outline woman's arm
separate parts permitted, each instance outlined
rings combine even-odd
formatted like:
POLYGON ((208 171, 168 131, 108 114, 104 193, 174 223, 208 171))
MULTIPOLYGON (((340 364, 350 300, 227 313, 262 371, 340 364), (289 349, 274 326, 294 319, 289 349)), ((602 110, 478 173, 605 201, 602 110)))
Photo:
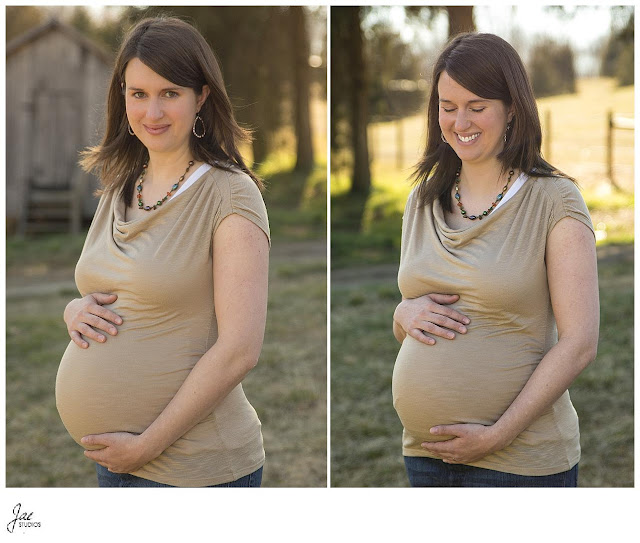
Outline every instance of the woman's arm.
POLYGON ((413 299, 403 299, 394 312, 393 321, 393 333, 398 342, 402 343, 407 334, 421 342, 431 346, 436 342, 429 334, 448 339, 455 339, 454 330, 463 334, 467 331, 464 325, 470 322, 467 317, 453 309, 445 306, 455 302, 459 299, 458 295, 432 293, 413 299))
POLYGON ((242 380, 257 363, 262 346, 266 320, 268 281, 268 241, 261 229, 243 217, 233 214, 223 220, 215 232, 213 244, 213 273, 215 310, 218 322, 218 339, 196 364, 172 400, 154 422, 142 434, 116 433, 83 437, 83 443, 94 445, 104 444, 106 448, 95 451, 85 451, 85 455, 115 472, 132 472, 161 454, 168 447, 209 414, 242 380))
POLYGON ((421 444, 424 448, 443 458, 447 462, 467 463, 475 461, 508 445, 560 397, 575 379, 596 356, 599 330, 599 301, 597 275, 597 261, 593 234, 583 223, 569 217, 559 221, 548 236, 546 251, 546 263, 550 295, 559 337, 557 344, 544 356, 520 393, 498 421, 492 426, 469 424, 437 426, 431 429, 431 434, 456 437, 448 441, 421 444))

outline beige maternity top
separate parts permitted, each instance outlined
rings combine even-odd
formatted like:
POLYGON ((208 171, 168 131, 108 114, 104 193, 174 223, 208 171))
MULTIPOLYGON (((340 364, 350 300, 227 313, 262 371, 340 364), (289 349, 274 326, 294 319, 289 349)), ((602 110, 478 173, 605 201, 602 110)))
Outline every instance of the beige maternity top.
MULTIPOLYGON (((212 235, 225 216, 236 213, 255 223, 269 236, 268 218, 261 195, 252 178, 239 171, 229 172, 213 167, 181 194, 165 202, 161 208, 133 220, 124 221, 125 207, 119 191, 104 194, 101 198, 76 269, 76 284, 82 296, 94 292, 116 293, 119 299, 108 307, 124 319, 116 337, 109 336, 104 344, 87 339, 91 347, 83 349, 70 342, 61 361, 56 380, 56 403, 64 425, 77 443, 84 435, 120 431, 141 433, 154 421, 175 395, 193 367, 217 339, 217 324, 213 300, 212 257, 212 235)), ((249 474, 263 465, 264 457, 260 421, 239 384, 211 413, 155 459, 133 474, 140 477, 175 486, 207 486, 229 482, 249 474)))
MULTIPOLYGON (((393 403, 403 425, 403 455, 433 457, 420 446, 420 442, 450 439, 431 435, 428 430, 435 425, 463 423, 493 424, 500 418, 522 389, 539 362, 557 341, 557 332, 550 299, 545 262, 546 239, 554 226, 563 217, 573 217, 593 229, 587 208, 576 186, 570 180, 554 178, 529 178, 511 199, 482 221, 470 221, 464 230, 447 227, 439 201, 425 207, 419 204, 415 191, 409 196, 403 220, 401 259, 398 280, 403 298, 414 298, 430 293, 453 293, 461 298, 451 306, 471 319, 466 335, 458 334, 454 340, 438 339, 435 345, 425 345, 407 335, 399 351, 393 373, 393 403)), ((470 465, 522 475, 548 475, 571 469, 580 459, 578 419, 567 391, 507 447, 470 465)))

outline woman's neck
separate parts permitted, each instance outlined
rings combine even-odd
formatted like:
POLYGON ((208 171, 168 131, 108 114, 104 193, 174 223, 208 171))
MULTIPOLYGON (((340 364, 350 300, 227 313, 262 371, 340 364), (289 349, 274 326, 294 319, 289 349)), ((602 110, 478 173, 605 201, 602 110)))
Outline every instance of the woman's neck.
POLYGON ((176 179, 183 175, 190 161, 194 159, 189 147, 178 151, 167 153, 161 153, 149 152, 149 168, 146 177, 150 182, 145 179, 148 185, 158 183, 175 182, 176 179))
POLYGON ((501 163, 497 161, 477 165, 463 164, 460 171, 461 185, 466 193, 472 196, 479 196, 485 194, 493 194, 498 192, 503 188, 508 177, 508 169, 504 169, 501 163))

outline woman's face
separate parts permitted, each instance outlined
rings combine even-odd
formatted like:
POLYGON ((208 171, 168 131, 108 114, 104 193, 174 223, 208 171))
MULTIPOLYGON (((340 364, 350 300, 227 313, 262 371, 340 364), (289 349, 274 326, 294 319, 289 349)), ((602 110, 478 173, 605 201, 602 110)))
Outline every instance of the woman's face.
MULTIPOLYGON (((150 152, 161 153, 180 152, 185 150, 191 136, 194 119, 208 95, 209 87, 204 85, 202 94, 198 97, 193 89, 179 86, 165 79, 145 65, 139 58, 133 58, 127 65, 125 72, 125 101, 128 120, 135 134, 150 152)), ((198 123, 198 130, 202 129, 198 123)))
POLYGON ((445 71, 440 76, 438 83, 439 105, 439 124, 444 136, 463 163, 478 164, 493 160, 502 151, 507 124, 512 119, 513 114, 501 100, 487 99, 479 97, 460 85, 445 71))

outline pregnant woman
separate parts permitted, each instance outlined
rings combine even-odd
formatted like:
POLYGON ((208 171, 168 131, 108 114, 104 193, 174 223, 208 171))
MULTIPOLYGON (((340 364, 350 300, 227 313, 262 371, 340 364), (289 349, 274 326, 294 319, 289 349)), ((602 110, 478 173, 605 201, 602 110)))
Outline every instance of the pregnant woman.
POLYGON ((143 19, 127 35, 117 57, 108 93, 106 132, 101 145, 86 152, 82 165, 101 176, 102 194, 76 269, 76 284, 83 297, 69 303, 63 315, 72 339, 60 364, 56 384, 56 402, 62 421, 74 440, 86 449, 85 455, 96 462, 99 486, 260 486, 264 456, 260 422, 239 383, 257 362, 262 345, 266 315, 269 233, 267 215, 260 192, 262 182, 244 165, 237 143, 248 136, 235 121, 218 64, 206 41, 191 25, 174 18, 143 19))
POLYGON ((402 249, 398 280, 403 299, 394 314, 394 335, 402 343, 393 372, 393 403, 403 425, 403 453, 411 486, 576 486, 580 450, 578 420, 567 389, 580 372, 595 358, 598 340, 599 308, 594 234, 588 211, 574 182, 541 158, 541 127, 531 87, 520 57, 507 42, 491 34, 462 34, 448 44, 435 64, 428 110, 428 139, 426 151, 416 170, 416 186, 408 199, 403 220, 402 249))

